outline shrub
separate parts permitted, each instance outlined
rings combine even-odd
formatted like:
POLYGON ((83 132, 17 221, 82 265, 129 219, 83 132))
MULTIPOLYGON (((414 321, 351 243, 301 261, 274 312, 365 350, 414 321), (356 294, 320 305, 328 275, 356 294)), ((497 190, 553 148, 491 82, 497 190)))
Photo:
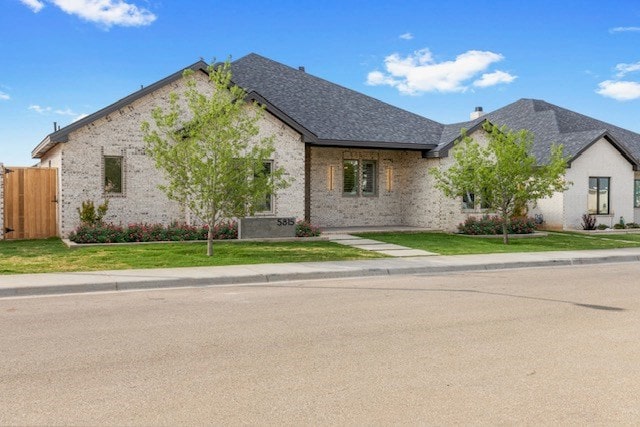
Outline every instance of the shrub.
POLYGON ((125 234, 122 227, 111 224, 98 223, 96 224, 81 224, 76 230, 70 234, 69 239, 77 243, 116 243, 125 242, 125 234))
POLYGON ((315 237, 321 235, 321 231, 318 227, 312 226, 308 221, 300 220, 296 222, 296 237, 315 237))
POLYGON ((635 229, 640 228, 640 225, 636 223, 632 222, 626 224, 627 228, 631 229, 635 229))
MULTIPOLYGON (((69 235, 69 239, 77 243, 110 243, 133 242, 172 241, 207 240, 208 227, 204 226, 198 227, 181 223, 173 223, 166 227, 161 224, 130 224, 126 227, 118 226, 101 222, 93 225, 84 223, 77 228, 69 235)), ((237 222, 230 221, 217 224, 213 230, 213 239, 220 240, 237 239, 237 222)))
POLYGON ((603 224, 598 224, 596 228, 596 229, 601 230, 605 230, 609 228, 607 225, 603 224))
POLYGON ((101 223, 108 209, 109 202, 110 201, 106 200, 100 205, 96 209, 93 200, 87 200, 81 203, 81 207, 76 209, 80 218, 81 224, 94 225, 101 223))
POLYGON ((582 226, 584 230, 595 230, 596 228, 596 217, 592 215, 587 214, 583 214, 582 217, 582 226))
POLYGON ((613 225, 613 228, 616 229, 624 229, 627 227, 623 224, 621 223, 617 223, 613 225))
MULTIPOLYGON (((458 229, 461 234, 476 235, 497 235, 502 233, 503 219, 497 216, 484 216, 480 219, 472 217, 468 218, 465 222, 458 225, 458 229)), ((524 218, 518 217, 511 219, 508 231, 509 234, 529 234, 534 232, 536 228, 536 224, 534 218, 524 218)))

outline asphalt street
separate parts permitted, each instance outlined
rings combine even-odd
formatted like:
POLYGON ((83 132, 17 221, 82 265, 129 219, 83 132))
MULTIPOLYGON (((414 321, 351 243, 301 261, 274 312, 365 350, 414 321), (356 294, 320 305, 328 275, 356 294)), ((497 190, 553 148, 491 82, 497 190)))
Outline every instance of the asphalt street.
POLYGON ((525 424, 640 424, 640 262, 622 264, 486 271, 439 275, 419 275, 154 290, 7 298, 0 299, 0 424, 94 425, 257 424, 525 424))

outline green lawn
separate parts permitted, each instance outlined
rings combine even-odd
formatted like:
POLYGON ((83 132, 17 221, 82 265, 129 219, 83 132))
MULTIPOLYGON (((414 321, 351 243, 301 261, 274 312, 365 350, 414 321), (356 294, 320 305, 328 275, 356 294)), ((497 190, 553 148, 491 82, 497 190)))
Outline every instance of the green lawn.
POLYGON ((640 235, 596 235, 590 236, 574 233, 551 233, 546 237, 513 238, 508 245, 504 245, 501 238, 483 238, 435 232, 422 232, 418 233, 360 233, 358 236, 428 251, 444 255, 522 252, 556 251, 567 250, 606 249, 640 246, 640 235), (622 240, 632 240, 637 243, 621 241, 622 240), (627 236, 636 236, 631 239, 627 236))
POLYGON ((247 264, 362 259, 383 257, 383 255, 323 241, 305 242, 244 242, 236 243, 214 242, 214 257, 206 257, 206 243, 179 243, 92 247, 70 250, 58 239, 14 241, 0 240, 0 274, 11 274, 127 269, 134 268, 147 268, 212 266, 247 264))

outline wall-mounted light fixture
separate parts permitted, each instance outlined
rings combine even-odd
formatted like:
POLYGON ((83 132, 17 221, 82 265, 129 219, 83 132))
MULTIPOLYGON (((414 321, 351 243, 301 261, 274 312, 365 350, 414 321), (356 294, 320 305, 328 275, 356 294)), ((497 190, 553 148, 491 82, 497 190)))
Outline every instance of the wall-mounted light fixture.
POLYGON ((387 166, 386 171, 386 191, 391 192, 393 188, 393 170, 392 166, 387 166))
POLYGON ((327 190, 332 191, 334 190, 334 183, 335 167, 331 165, 332 166, 328 166, 327 171, 327 190))

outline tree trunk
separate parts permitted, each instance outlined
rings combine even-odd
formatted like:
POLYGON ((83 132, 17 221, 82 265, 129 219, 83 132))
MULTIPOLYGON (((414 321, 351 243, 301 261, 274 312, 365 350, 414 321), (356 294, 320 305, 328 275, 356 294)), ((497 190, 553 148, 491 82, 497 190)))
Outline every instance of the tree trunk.
POLYGON ((509 244, 508 225, 509 227, 508 216, 507 218, 503 218, 503 222, 502 226, 503 232, 503 243, 505 244, 509 244))
POLYGON ((212 224, 208 224, 207 243, 207 256, 212 256, 213 254, 213 226, 212 224))

